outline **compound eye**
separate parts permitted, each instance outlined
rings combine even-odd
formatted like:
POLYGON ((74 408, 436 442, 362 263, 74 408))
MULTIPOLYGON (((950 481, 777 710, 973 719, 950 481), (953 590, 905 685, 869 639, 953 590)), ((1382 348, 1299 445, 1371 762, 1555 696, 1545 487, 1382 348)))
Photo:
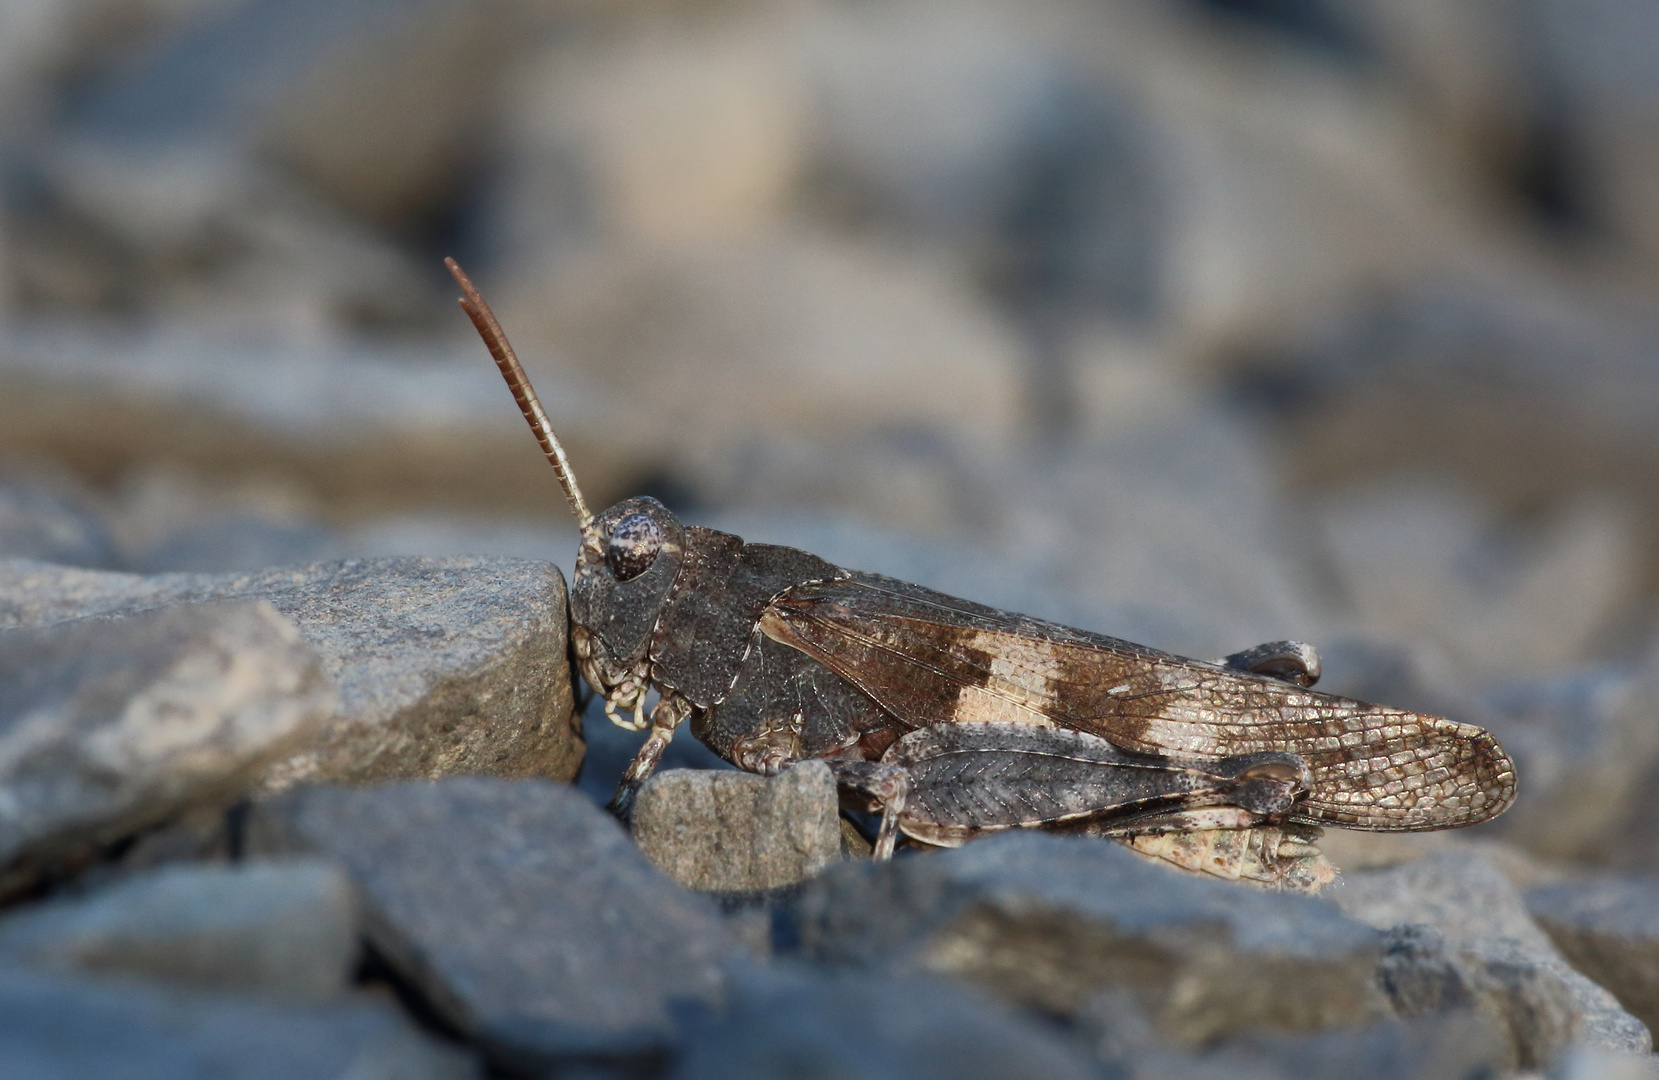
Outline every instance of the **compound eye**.
POLYGON ((607 546, 606 562, 615 578, 622 583, 634 579, 646 572, 653 564, 662 546, 662 535, 657 525, 647 514, 635 513, 623 517, 612 530, 607 546))

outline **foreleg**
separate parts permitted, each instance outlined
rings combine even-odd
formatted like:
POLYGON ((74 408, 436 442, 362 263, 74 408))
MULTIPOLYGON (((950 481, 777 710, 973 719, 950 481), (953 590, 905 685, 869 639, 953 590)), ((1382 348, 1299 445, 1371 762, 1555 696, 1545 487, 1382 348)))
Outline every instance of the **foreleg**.
POLYGON ((694 707, 689 700, 677 693, 671 691, 664 695, 652 711, 650 719, 650 733, 625 772, 608 806, 609 811, 626 823, 630 821, 633 807, 640 787, 652 774, 659 763, 678 725, 693 713, 694 707))

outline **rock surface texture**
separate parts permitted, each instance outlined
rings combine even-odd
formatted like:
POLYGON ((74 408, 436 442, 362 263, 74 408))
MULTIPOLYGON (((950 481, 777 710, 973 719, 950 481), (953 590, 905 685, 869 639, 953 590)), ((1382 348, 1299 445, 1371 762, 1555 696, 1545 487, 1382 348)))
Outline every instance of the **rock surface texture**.
POLYGON ((322 657, 322 668, 340 689, 335 716, 305 748, 268 769, 263 784, 275 788, 301 780, 370 781, 463 772, 570 779, 581 765, 583 743, 573 715, 566 647, 564 584, 557 569, 547 564, 495 558, 363 560, 238 575, 167 574, 150 577, 95 572, 29 562, 0 562, 0 626, 39 626, 89 616, 104 617, 208 600, 264 600, 298 625, 303 640, 322 657))
POLYGON ((715 1001, 722 985, 721 963, 743 955, 712 903, 667 880, 643 858, 619 824, 570 787, 545 782, 458 778, 431 783, 411 782, 360 790, 325 787, 302 788, 256 804, 249 823, 248 848, 260 853, 313 853, 340 861, 361 895, 369 944, 454 1027, 482 1041, 501 1060, 539 1066, 570 1059, 629 1057, 658 1051, 671 1033, 669 1005, 674 1000, 715 1001))
POLYGON ((9 1080, 61 1080, 65 1078, 120 1077, 135 1080, 353 1080, 370 1075, 414 1080, 471 1080, 482 1075, 474 1059, 426 1036, 382 1001, 366 1000, 336 1004, 324 1009, 277 1005, 212 995, 185 995, 156 988, 0 967, 0 1057, 9 1080))
POLYGON ((203 802, 232 799, 266 769, 317 738, 334 711, 337 696, 319 653, 267 602, 252 599, 107 613, 106 617, 0 629, 0 882, 22 883, 52 861, 79 856, 203 802))
POLYGON ((1118 987, 1132 995, 1164 1038, 1191 1046, 1257 1027, 1294 1031, 1353 1025, 1391 1015, 1372 977, 1382 944, 1377 932, 1312 899, 1249 890, 1161 868, 1112 843, 1031 834, 1000 836, 925 858, 839 868, 808 885, 798 905, 799 931, 806 954, 822 962, 935 973, 964 979, 1001 998, 1064 1016, 1075 1015, 1095 993, 1118 987))
POLYGON ((356 904, 349 880, 338 866, 318 859, 259 860, 235 866, 185 864, 167 867, 122 881, 89 897, 34 906, 0 920, 0 961, 38 968, 145 979, 203 992, 244 993, 296 1002, 321 1002, 342 997, 349 987, 358 959, 356 904))
MULTIPOLYGON (((1644 1021, 1659 1023, 1659 891, 1659 840, 1659 2, 1645 0, 0 0, 0 1079, 681 1080, 1659 1080, 1644 1021), (1124 843, 1028 832, 870 862, 871 817, 813 761, 766 778, 737 771, 682 727, 622 826, 602 809, 649 735, 612 724, 593 694, 575 715, 565 581, 634 565, 622 546, 580 549, 577 521, 440 265, 456 254, 510 335, 592 512, 644 495, 698 526, 1185 657, 1226 657, 1289 638, 1318 648, 1321 690, 1356 699, 1488 728, 1514 760, 1519 798, 1500 819, 1458 832, 1143 831, 1124 843)), ((941 713, 1069 713, 1079 670, 957 611, 987 682, 929 693, 941 713)), ((1098 730, 1133 752, 1142 718, 1182 754, 1280 743, 1269 708, 1198 712, 1187 681, 1159 680, 1098 730)), ((923 605, 798 642, 858 688, 931 664, 923 605)), ((1038 802, 1061 768, 941 758, 937 796, 1038 802)), ((693 648, 753 649, 780 625, 691 622, 693 648)), ((745 595, 746 564, 683 558, 678 583, 745 595)), ((831 710, 861 728, 856 753, 885 754, 887 735, 842 697, 831 710)), ((632 656, 623 622, 600 618, 599 638, 632 656)), ((1238 824, 1225 807, 1202 807, 1185 824, 1238 824)), ((614 594, 653 605, 653 575, 614 594)), ((792 717, 754 715, 768 746, 792 717)))
POLYGON ((725 770, 672 770, 657 773, 641 790, 632 817, 632 833, 642 852, 665 874, 689 888, 710 892, 750 893, 782 888, 812 878, 842 857, 842 838, 835 783, 828 767, 820 762, 804 762, 771 779, 725 770))
POLYGON ((1566 957, 1578 969, 1616 995, 1622 1005, 1652 1029, 1659 1024, 1659 881, 1651 878, 1606 878, 1563 882, 1534 888, 1525 894, 1526 909, 1566 957))
POLYGON ((1346 887, 1333 892, 1333 901, 1354 918, 1390 931, 1388 954, 1382 966, 1382 980, 1399 1012, 1409 1016, 1461 1004, 1485 1013, 1510 1037, 1516 1065, 1535 1068, 1549 1063, 1570 1045, 1583 1044, 1615 1051, 1649 1052, 1653 1043, 1647 1028, 1607 991, 1573 968, 1528 915, 1523 897, 1495 866, 1474 855, 1434 854, 1396 868, 1345 875, 1346 887))
POLYGON ((922 1080, 987 1080, 1025 1076, 1081 1080, 1099 1075, 1082 1048, 1054 1041, 1038 1024, 974 993, 935 979, 887 977, 845 973, 824 979, 785 970, 746 973, 732 981, 723 1017, 692 1027, 687 1046, 671 1075, 676 1080, 763 1080, 783 1076, 869 1077, 900 1076, 922 1080), (863 1037, 852 1043, 842 1034, 849 1029, 860 1029, 863 1037))

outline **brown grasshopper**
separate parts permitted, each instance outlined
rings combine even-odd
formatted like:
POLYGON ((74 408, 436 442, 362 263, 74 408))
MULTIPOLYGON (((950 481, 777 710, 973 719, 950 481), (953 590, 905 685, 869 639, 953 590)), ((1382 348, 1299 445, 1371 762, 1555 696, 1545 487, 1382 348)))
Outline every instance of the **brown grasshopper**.
POLYGON ((610 808, 624 818, 681 722, 727 762, 767 776, 807 758, 828 762, 848 802, 882 811, 873 855, 888 858, 900 833, 922 843, 953 846, 981 832, 1025 826, 1106 835, 1195 869, 1206 869, 1298 887, 1316 887, 1329 877, 1307 860, 1319 824, 1369 830, 1422 831, 1474 824, 1500 814, 1515 797, 1514 766, 1494 738, 1479 727, 1314 692, 1318 660, 1308 645, 1277 641, 1210 663, 968 602, 880 575, 843 569, 811 554, 682 523, 653 498, 631 498, 592 516, 535 393, 490 308, 453 259, 445 262, 464 293, 461 303, 488 347, 560 480, 582 535, 571 591, 571 640, 578 667, 616 724, 650 733, 623 777, 610 808), (643 702, 652 688, 661 696, 646 722, 643 702))

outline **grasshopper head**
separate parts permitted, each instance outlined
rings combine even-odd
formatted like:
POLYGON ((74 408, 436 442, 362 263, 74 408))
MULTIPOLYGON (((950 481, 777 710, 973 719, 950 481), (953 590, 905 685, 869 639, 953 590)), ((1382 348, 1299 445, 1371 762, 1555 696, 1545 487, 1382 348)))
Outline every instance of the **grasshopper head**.
POLYGON ((571 595, 572 622, 594 636, 615 664, 632 667, 646 657, 651 634, 684 556, 685 528, 669 510, 653 498, 633 498, 617 504, 595 518, 579 552, 571 595))

